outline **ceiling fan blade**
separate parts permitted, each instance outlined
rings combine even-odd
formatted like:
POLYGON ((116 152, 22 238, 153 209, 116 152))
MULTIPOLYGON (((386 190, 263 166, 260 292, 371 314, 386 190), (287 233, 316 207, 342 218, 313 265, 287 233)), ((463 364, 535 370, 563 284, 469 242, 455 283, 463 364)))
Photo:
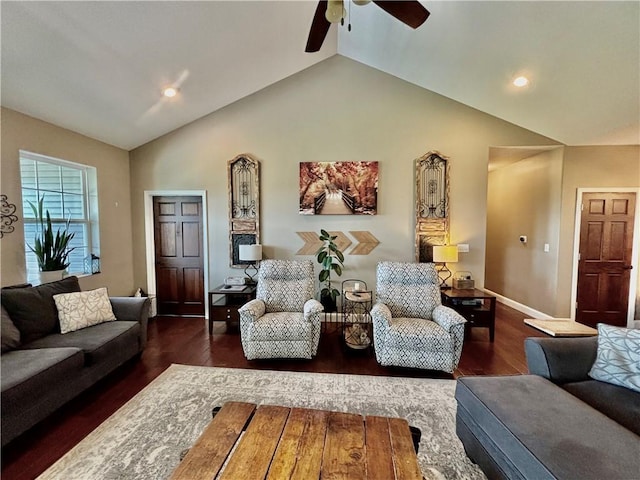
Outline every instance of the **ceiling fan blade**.
POLYGON ((412 28, 415 29, 424 23, 431 13, 428 10, 422 6, 420 2, 416 0, 398 1, 384 1, 372 0, 376 5, 384 10, 391 15, 412 28))
POLYGON ((325 17, 325 13, 327 9, 327 0, 320 0, 318 3, 311 26, 305 52, 316 52, 320 50, 331 24, 325 17))

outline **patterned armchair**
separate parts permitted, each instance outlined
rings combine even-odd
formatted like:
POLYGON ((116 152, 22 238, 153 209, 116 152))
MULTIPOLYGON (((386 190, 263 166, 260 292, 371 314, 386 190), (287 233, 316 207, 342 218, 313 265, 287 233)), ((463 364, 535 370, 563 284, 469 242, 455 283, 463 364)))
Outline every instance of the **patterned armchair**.
POLYGON ((256 298, 239 308, 241 341, 244 353, 247 359, 270 358, 304 358, 311 359, 316 353, 320 337, 322 305, 313 298, 315 278, 312 261, 263 260, 259 268, 256 298))
POLYGON ((441 305, 439 277, 433 264, 416 263, 380 262, 377 268, 377 280, 376 303, 371 311, 374 335, 374 346, 377 360, 379 364, 437 370, 453 373, 458 364, 462 351, 465 319, 452 309, 441 305))

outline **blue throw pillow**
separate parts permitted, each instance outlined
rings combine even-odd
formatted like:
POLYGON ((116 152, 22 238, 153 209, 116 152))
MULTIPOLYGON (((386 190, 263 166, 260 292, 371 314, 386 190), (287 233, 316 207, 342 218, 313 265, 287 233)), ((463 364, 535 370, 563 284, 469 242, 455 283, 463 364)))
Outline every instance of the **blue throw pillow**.
POLYGON ((640 392, 640 329, 629 329, 602 324, 598 324, 598 343, 596 359, 588 375, 593 379, 628 388, 635 391, 640 392))

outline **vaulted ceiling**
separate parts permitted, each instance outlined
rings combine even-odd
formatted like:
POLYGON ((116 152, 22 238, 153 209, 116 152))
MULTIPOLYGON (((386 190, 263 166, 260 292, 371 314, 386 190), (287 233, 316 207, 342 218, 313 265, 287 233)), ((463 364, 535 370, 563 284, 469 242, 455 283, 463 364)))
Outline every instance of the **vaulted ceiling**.
POLYGON ((432 14, 427 21, 414 31, 372 4, 361 6, 346 4, 352 28, 332 26, 320 53, 303 52, 316 3, 311 1, 93 2, 59 2, 1 1, 1 95, 2 105, 128 150, 134 148, 336 54, 347 57, 569 145, 640 144, 640 1, 617 2, 421 1, 432 14), (180 95, 170 100, 160 98, 162 87, 178 83, 180 95), (521 90, 511 86, 511 79, 525 73, 532 83, 521 90))

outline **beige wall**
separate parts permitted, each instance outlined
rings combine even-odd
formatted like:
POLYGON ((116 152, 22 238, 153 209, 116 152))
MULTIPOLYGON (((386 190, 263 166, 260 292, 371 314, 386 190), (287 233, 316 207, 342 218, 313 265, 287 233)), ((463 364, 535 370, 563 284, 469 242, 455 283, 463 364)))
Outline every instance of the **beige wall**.
POLYGON ((489 173, 487 209, 487 242, 485 276, 485 287, 510 299, 551 316, 555 312, 560 224, 561 190, 563 147, 518 161, 489 173), (527 243, 519 242, 520 235, 527 235, 527 243), (549 252, 544 252, 544 244, 549 244, 549 252))
POLYGON ((459 263, 452 269, 471 271, 481 286, 484 269, 488 147, 498 145, 548 145, 556 142, 343 57, 335 56, 323 62, 158 139, 131 152, 131 181, 134 252, 134 275, 136 285, 146 285, 144 217, 144 190, 206 190, 208 194, 210 285, 221 282, 225 276, 241 272, 228 267, 228 216, 226 163, 240 153, 249 153, 261 160, 261 219, 264 253, 267 258, 295 258, 295 252, 303 245, 295 231, 343 230, 369 230, 380 240, 380 244, 369 256, 346 255, 346 270, 342 278, 360 278, 374 285, 376 262, 388 259, 414 261, 414 159, 431 150, 437 150, 451 158, 451 243, 470 243, 470 252, 461 254, 459 263), (344 216, 299 216, 298 211, 298 163, 305 161, 352 161, 356 160, 380 161, 379 214, 372 217, 344 216))
MULTIPOLYGON (((578 188, 640 188, 640 146, 607 146, 573 147, 568 146, 524 160, 489 173, 487 221, 487 257, 485 287, 510 299, 554 317, 571 317, 571 306, 576 204, 578 188), (521 234, 530 235, 527 246, 521 245, 517 238, 521 234), (541 253, 543 243, 550 243, 550 253, 541 253)), ((632 294, 635 298, 635 318, 640 318, 640 272, 638 272, 638 287, 632 294)), ((640 225, 635 225, 635 236, 640 235, 640 225)))
POLYGON ((1 252, 0 279, 3 286, 24 282, 26 278, 24 254, 24 237, 22 220, 19 157, 19 149, 97 167, 100 218, 101 274, 80 278, 81 288, 88 289, 107 286, 111 295, 130 295, 133 291, 131 208, 129 181, 129 157, 128 152, 8 109, 1 108, 1 153, 0 174, 1 190, 18 209, 19 222, 15 223, 15 231, 4 236, 0 241, 1 252))
MULTIPOLYGON (((564 157, 562 191, 562 202, 558 275, 558 291, 556 312, 557 316, 570 316, 571 308, 571 290, 575 226, 576 202, 578 188, 634 187, 640 187, 640 146, 616 146, 566 147, 564 157)), ((640 287, 636 291, 636 299, 635 319, 640 318, 640 287)), ((635 225, 635 236, 640 235, 640 225, 635 225)), ((640 271, 637 271, 638 278, 640 286, 640 271)))

